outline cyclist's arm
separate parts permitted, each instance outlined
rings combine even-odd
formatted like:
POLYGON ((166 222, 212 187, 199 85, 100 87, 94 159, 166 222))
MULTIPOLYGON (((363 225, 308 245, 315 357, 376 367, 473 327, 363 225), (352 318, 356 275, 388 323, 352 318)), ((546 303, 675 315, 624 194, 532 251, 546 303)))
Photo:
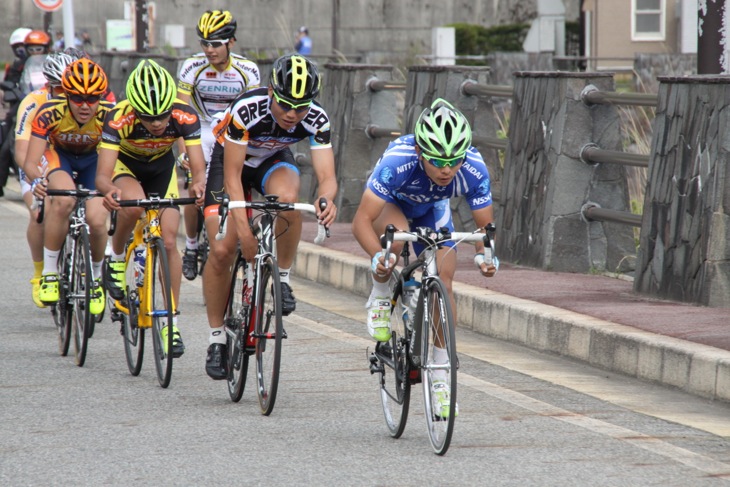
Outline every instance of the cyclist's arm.
MULTIPOLYGON (((177 98, 183 101, 188 104, 190 104, 191 96, 178 90, 177 94, 177 98)), ((187 150, 185 146, 184 140, 181 136, 177 142, 178 150, 179 150, 178 154, 184 154, 187 150)))
POLYGON ((377 196, 367 187, 363 195, 358 208, 353 218, 352 225, 352 230, 353 234, 360 245, 371 258, 382 251, 379 235, 375 231, 374 224, 383 211, 386 201, 377 196))
POLYGON ((16 139, 14 148, 15 156, 15 161, 17 166, 24 169, 24 166, 29 146, 29 140, 20 140, 16 139))
POLYGON ((96 187, 101 193, 105 195, 104 200, 104 206, 111 211, 120 208, 113 197, 116 194, 119 199, 121 199, 121 190, 113 184, 112 179, 114 169, 118 156, 118 150, 107 148, 100 148, 98 157, 96 178, 95 181, 96 187))
MULTIPOLYGON (((248 145, 235 143, 227 139, 224 146, 224 189, 232 201, 241 200, 245 199, 242 181, 242 173, 248 145)), ((239 240, 241 244, 241 249, 245 259, 251 261, 254 257, 256 253, 257 242, 251 231, 247 215, 246 209, 242 208, 231 209, 229 217, 233 219, 239 240)))
MULTIPOLYGON (((488 206, 477 210, 472 210, 472 214, 476 227, 483 229, 488 224, 494 222, 493 205, 488 206)), ((497 269, 493 264, 489 266, 483 262, 480 267, 481 273, 487 277, 493 277, 497 271, 497 269)), ((480 241, 475 243, 475 249, 477 254, 481 254, 484 250, 484 244, 480 241)))
POLYGON ((201 144, 194 144, 187 147, 191 171, 192 173, 191 194, 200 199, 199 204, 203 203, 202 199, 205 192, 205 171, 206 169, 204 157, 201 144))
MULTIPOLYGON (((333 223, 336 217, 337 210, 334 201, 338 187, 335 171, 334 153, 331 147, 318 149, 311 149, 311 157, 313 169, 318 180, 318 194, 317 201, 322 197, 327 198, 327 208, 319 217, 325 225, 329 226, 333 223)), ((319 211, 317 202, 315 206, 319 211)))
POLYGON ((28 148, 23 168, 28 178, 32 181, 43 176, 43 175, 39 169, 42 157, 47 147, 47 142, 45 138, 36 136, 32 136, 28 144, 28 148))

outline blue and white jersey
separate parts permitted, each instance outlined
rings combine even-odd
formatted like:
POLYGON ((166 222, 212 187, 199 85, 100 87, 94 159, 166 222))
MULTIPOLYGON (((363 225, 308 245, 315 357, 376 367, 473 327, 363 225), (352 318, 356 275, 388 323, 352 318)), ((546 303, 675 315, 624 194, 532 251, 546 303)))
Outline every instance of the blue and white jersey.
POLYGON ((437 202, 464 195, 472 211, 492 205, 491 184, 487 168, 480 153, 474 147, 470 147, 465 160, 452 181, 446 186, 439 186, 432 182, 423 168, 416 151, 415 137, 411 134, 403 136, 391 142, 381 158, 376 165, 367 183, 367 188, 384 200, 400 207, 407 218, 416 218, 423 215, 437 202))

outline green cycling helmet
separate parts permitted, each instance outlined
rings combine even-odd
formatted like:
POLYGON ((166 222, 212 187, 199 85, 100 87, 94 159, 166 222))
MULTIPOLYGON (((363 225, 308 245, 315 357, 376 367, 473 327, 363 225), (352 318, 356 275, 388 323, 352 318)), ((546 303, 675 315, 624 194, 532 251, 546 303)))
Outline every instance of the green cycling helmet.
POLYGON ((126 96, 135 111, 143 115, 157 116, 169 110, 172 106, 177 94, 175 81, 168 71, 153 60, 142 60, 130 75, 126 85, 126 96))
POLYGON ((463 156, 471 145, 472 133, 469 123, 462 113, 445 100, 439 98, 434 101, 431 106, 423 110, 415 124, 415 139, 418 146, 426 156, 447 159, 454 159, 463 156))

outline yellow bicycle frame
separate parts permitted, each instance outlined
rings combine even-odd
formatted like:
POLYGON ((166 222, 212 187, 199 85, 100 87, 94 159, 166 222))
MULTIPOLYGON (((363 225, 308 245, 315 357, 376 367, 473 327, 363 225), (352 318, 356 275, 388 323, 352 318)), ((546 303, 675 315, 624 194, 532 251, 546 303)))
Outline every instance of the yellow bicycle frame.
MULTIPOLYGON (((161 231, 159 223, 160 210, 156 208, 149 208, 137 222, 134 230, 132 241, 127 245, 126 260, 126 269, 133 269, 134 263, 134 249, 144 242, 146 249, 145 267, 142 287, 138 288, 139 303, 138 328, 152 328, 152 285, 151 281, 152 275, 152 270, 156 249, 152 243, 155 237, 162 239, 161 231)), ((129 309, 120 302, 115 300, 116 307, 125 314, 129 315, 129 309)), ((173 315, 177 314, 175 299, 172 295, 173 315)))

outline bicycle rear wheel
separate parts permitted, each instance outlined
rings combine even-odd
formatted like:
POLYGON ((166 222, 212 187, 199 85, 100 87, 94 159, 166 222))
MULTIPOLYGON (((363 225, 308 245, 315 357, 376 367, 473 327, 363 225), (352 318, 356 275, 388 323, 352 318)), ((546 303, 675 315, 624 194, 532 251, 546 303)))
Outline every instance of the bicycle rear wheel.
POLYGON ((440 279, 436 278, 426 281, 426 293, 422 316, 422 379, 424 395, 424 405, 430 441, 435 452, 439 455, 445 454, 449 447, 457 413, 457 376, 454 322, 448 292, 440 279), (437 388, 448 400, 439 404, 437 396, 434 392, 434 383, 440 384, 437 388), (434 350, 440 348, 441 357, 435 357, 434 350), (448 394, 444 393, 443 382, 448 389, 448 394))
POLYGON ((72 321, 69 313, 68 292, 68 280, 70 273, 72 257, 70 246, 72 247, 72 240, 67 238, 62 247, 59 254, 58 268, 59 274, 59 299, 56 305, 53 306, 51 311, 58 331, 58 342, 59 352, 61 356, 66 356, 68 353, 72 333, 71 330, 72 321))
POLYGON ((250 305, 244 301, 244 288, 246 284, 246 262, 238 252, 233 269, 229 294, 224 321, 227 337, 227 352, 228 376, 227 381, 229 396, 233 402, 239 402, 245 389, 250 354, 246 349, 248 323, 250 314, 250 305))
POLYGON ((127 313, 121 313, 121 333, 124 343, 125 355, 129 371, 134 376, 138 376, 141 371, 144 353, 145 336, 146 330, 138 327, 139 305, 139 293, 136 283, 133 258, 134 252, 132 251, 129 255, 126 267, 125 278, 127 313))
POLYGON ((405 428, 408 416, 410 399, 409 362, 407 355, 410 333, 406 328, 403 318, 404 306, 402 302, 402 282, 395 272, 391 282, 396 282, 392 294, 393 305, 391 311, 391 327, 392 333, 390 341, 377 343, 375 354, 379 361, 381 371, 379 375, 380 395, 385 421, 390 433, 393 438, 400 438, 405 428))
POLYGON ((150 311, 152 318, 153 352, 159 384, 164 388, 168 387, 172 376, 173 356, 173 321, 174 311, 168 260, 162 239, 156 238, 151 247, 152 256, 148 255, 147 259, 152 258, 151 267, 147 267, 151 273, 149 277, 150 291, 150 311))
POLYGON ((84 365, 87 353, 90 330, 93 317, 89 310, 89 303, 93 289, 93 280, 91 272, 89 235, 86 227, 80 225, 75 241, 74 252, 68 286, 68 310, 74 333, 75 362, 80 367, 84 365))
POLYGON ((275 403, 279 379, 282 340, 284 336, 281 303, 281 290, 278 266, 273 256, 267 256, 261 266, 261 272, 254 310, 256 314, 256 325, 255 329, 258 391, 259 402, 262 414, 269 415, 272 411, 275 403))

